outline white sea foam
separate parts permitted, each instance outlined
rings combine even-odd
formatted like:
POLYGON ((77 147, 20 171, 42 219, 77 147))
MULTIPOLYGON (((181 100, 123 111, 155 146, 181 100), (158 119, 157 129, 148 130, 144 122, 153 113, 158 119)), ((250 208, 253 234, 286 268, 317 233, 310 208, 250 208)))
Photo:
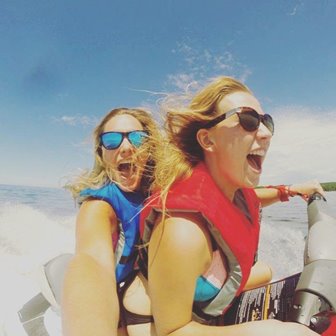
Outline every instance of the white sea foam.
POLYGON ((75 216, 53 216, 40 210, 35 209, 28 205, 8 203, 4 203, 0 205, 0 263, 1 267, 0 290, 0 325, 2 325, 7 316, 14 313, 27 301, 34 295, 39 292, 38 282, 36 278, 36 272, 42 264, 61 253, 73 252, 74 246, 74 230, 75 216))
POLYGON ((73 247, 73 224, 75 220, 74 216, 57 220, 47 215, 39 210, 34 209, 30 206, 18 204, 19 205, 5 205, 0 206, 0 250, 1 254, 20 256, 23 258, 31 258, 33 262, 40 262, 51 256, 55 253, 63 250, 67 250, 73 247))
POLYGON ((262 225, 261 231, 259 253, 259 259, 265 262, 271 266, 274 280, 283 278, 289 275, 302 271, 303 265, 303 256, 305 240, 305 233, 294 227, 280 227, 275 223, 270 222, 262 225))

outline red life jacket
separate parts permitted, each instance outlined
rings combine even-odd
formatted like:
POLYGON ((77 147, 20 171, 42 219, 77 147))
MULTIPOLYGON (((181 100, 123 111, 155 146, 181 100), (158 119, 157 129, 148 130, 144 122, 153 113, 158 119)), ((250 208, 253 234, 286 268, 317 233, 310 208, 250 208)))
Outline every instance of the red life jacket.
MULTIPOLYGON (((202 304, 201 310, 194 303, 194 318, 201 322, 222 314, 229 306, 233 299, 241 293, 248 279, 251 268, 254 263, 258 245, 259 235, 259 215, 260 203, 253 189, 242 189, 238 192, 243 200, 241 207, 245 207, 245 211, 234 204, 222 193, 210 175, 204 163, 200 163, 194 169, 190 178, 175 183, 170 190, 165 204, 166 210, 170 212, 179 211, 186 211, 200 214, 206 221, 208 230, 216 244, 226 257, 228 273, 226 281, 218 294, 212 299, 202 304)), ((157 215, 163 211, 160 197, 154 195, 147 203, 142 212, 140 222, 140 230, 142 238, 145 243, 149 241, 150 237, 157 215)))

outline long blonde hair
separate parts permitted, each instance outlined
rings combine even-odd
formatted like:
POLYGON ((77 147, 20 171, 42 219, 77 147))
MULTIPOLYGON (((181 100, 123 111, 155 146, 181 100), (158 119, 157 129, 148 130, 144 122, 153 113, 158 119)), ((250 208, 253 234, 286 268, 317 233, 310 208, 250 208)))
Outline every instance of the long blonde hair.
POLYGON ((98 188, 113 180, 113 173, 108 164, 103 159, 102 154, 102 150, 100 142, 100 136, 104 131, 104 127, 109 120, 118 115, 130 115, 137 119, 142 125, 144 130, 148 132, 148 137, 145 143, 137 150, 136 155, 141 155, 145 150, 148 156, 141 182, 141 188, 144 193, 147 193, 153 178, 153 172, 155 164, 155 159, 154 154, 160 141, 161 134, 156 123, 148 111, 137 108, 133 108, 131 109, 122 107, 111 110, 101 121, 94 130, 93 134, 94 146, 94 164, 92 169, 83 173, 74 180, 74 182, 66 184, 64 188, 69 189, 75 199, 78 199, 81 191, 87 188, 98 188))
POLYGON ((174 181, 190 176, 193 168, 196 164, 204 159, 203 151, 196 138, 197 132, 207 122, 213 119, 218 114, 217 107, 219 102, 227 95, 237 92, 251 92, 244 84, 230 77, 217 77, 194 96, 186 107, 171 107, 172 104, 176 106, 176 99, 179 101, 185 101, 186 96, 168 96, 162 103, 162 109, 167 111, 166 113, 165 128, 167 136, 167 142, 164 151, 157 151, 158 156, 155 172, 154 188, 161 190, 161 196, 164 203, 169 189, 174 181))

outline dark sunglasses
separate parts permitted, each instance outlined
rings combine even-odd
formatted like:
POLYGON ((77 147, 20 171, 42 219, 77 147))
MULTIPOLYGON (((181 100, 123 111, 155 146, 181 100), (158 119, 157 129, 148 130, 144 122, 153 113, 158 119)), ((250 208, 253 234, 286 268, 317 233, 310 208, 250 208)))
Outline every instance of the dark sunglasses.
POLYGON ((238 107, 227 112, 219 116, 205 124, 202 128, 208 129, 213 127, 222 121, 226 119, 235 114, 237 114, 239 118, 239 123, 246 131, 251 132, 256 131, 259 127, 261 121, 273 135, 274 133, 274 123, 272 117, 268 114, 261 115, 253 109, 249 107, 238 107))
POLYGON ((127 138, 130 143, 135 147, 140 147, 148 136, 148 132, 140 130, 134 130, 136 131, 124 132, 106 132, 101 134, 100 137, 100 143, 106 150, 116 149, 120 146, 124 139, 125 138, 127 138))

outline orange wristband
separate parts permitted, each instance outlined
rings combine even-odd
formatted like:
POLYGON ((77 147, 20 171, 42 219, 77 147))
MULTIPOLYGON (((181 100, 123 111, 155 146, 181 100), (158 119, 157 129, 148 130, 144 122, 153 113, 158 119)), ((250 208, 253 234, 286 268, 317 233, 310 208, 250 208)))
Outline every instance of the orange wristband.
POLYGON ((265 188, 270 188, 277 189, 278 193, 279 200, 282 202, 290 201, 289 200, 289 196, 292 197, 296 195, 297 195, 297 193, 290 190, 290 186, 286 185, 278 185, 276 186, 270 185, 265 188))

